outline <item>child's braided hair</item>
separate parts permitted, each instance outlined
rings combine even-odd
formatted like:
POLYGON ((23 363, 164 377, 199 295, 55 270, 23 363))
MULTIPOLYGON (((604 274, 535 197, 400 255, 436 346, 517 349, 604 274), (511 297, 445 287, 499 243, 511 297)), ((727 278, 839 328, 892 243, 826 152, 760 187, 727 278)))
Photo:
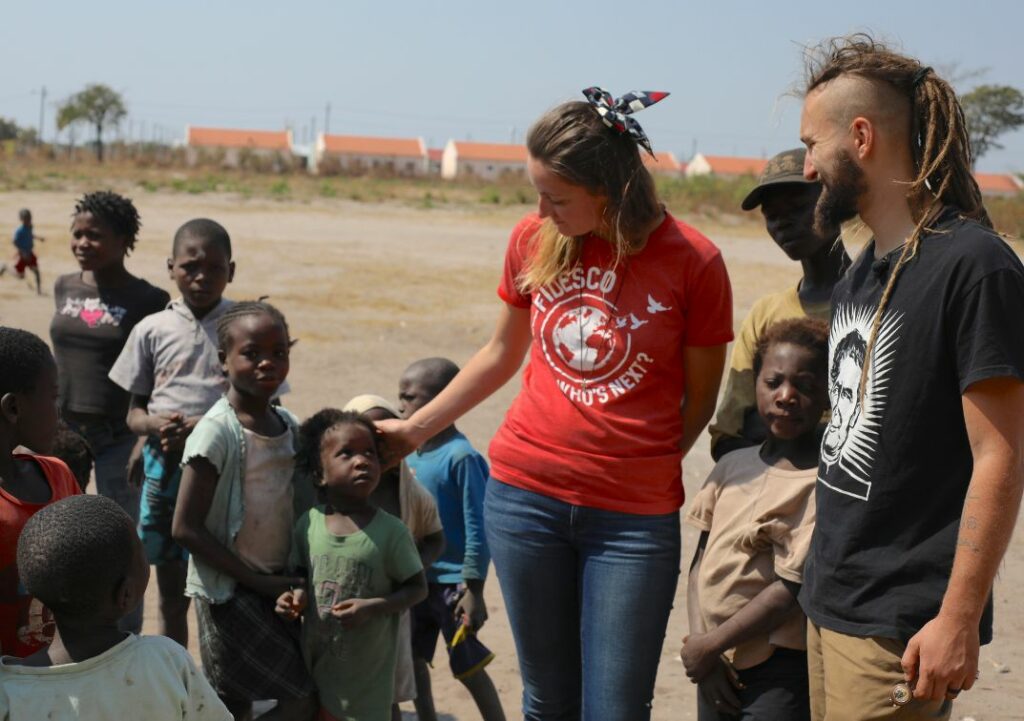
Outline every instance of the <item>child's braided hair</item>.
POLYGON ((218 346, 221 351, 229 351, 231 344, 230 326, 241 317, 260 315, 267 315, 282 326, 291 345, 291 339, 287 322, 283 314, 274 306, 261 298, 254 301, 238 301, 228 308, 218 321, 217 326, 217 332, 218 346))

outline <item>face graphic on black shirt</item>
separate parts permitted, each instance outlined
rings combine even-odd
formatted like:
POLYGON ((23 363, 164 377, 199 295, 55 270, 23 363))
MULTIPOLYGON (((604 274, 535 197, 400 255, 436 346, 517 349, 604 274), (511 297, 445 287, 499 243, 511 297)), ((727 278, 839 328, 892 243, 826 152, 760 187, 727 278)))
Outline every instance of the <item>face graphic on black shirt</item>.
POLYGON ((860 414, 860 393, 862 370, 866 352, 866 341, 856 329, 840 340, 835 349, 829 380, 829 393, 832 412, 830 422, 825 432, 821 451, 822 459, 828 466, 837 462, 850 433, 860 414))

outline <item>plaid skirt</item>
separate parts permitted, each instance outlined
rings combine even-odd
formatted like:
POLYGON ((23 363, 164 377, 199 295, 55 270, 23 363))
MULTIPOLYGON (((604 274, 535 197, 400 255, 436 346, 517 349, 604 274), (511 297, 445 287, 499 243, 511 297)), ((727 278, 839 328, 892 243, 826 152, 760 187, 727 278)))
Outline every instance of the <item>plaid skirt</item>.
POLYGON ((305 698, 313 695, 315 688, 304 662, 299 641, 300 623, 283 621, 274 611, 275 601, 237 585, 233 597, 226 602, 215 604, 196 598, 194 604, 198 622, 200 650, 204 673, 220 697, 241 701, 305 698))

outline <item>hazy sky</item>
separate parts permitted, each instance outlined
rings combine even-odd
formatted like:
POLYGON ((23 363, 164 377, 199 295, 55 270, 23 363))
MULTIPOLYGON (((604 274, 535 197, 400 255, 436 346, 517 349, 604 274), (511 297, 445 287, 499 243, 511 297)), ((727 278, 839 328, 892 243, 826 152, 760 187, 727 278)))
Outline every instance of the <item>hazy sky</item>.
MULTIPOLYGON (((124 93, 130 113, 123 134, 182 138, 185 124, 277 129, 291 125, 298 143, 325 126, 325 106, 330 103, 330 131, 339 133, 420 136, 439 148, 450 138, 520 142, 530 123, 547 108, 596 83, 616 94, 632 89, 669 90, 673 96, 638 116, 657 150, 671 150, 684 160, 695 150, 710 154, 767 155, 798 144, 799 101, 786 94, 800 80, 802 47, 826 36, 867 29, 892 41, 930 65, 988 72, 961 84, 961 92, 982 81, 1024 88, 1023 1, 863 0, 854 3, 715 0, 697 3, 680 0, 593 0, 589 2, 456 0, 265 2, 261 0, 36 2, 5 0, 0 27, 0 114, 35 128, 39 118, 39 87, 47 87, 44 137, 54 137, 55 103, 91 82, 103 82, 124 93)), ((1024 170, 1024 131, 1003 138, 1006 148, 981 158, 980 169, 993 171, 1024 170)))

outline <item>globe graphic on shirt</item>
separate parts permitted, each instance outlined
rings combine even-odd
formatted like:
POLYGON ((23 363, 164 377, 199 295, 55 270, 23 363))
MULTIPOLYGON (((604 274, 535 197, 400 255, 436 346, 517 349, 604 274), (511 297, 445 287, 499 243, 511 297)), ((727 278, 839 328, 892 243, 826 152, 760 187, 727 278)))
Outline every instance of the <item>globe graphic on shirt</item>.
POLYGON ((613 330, 611 317, 604 311, 588 306, 581 306, 566 312, 558 321, 552 331, 552 339, 555 352, 564 363, 578 372, 588 373, 599 370, 608 363, 613 356, 616 346, 616 338, 613 330))

